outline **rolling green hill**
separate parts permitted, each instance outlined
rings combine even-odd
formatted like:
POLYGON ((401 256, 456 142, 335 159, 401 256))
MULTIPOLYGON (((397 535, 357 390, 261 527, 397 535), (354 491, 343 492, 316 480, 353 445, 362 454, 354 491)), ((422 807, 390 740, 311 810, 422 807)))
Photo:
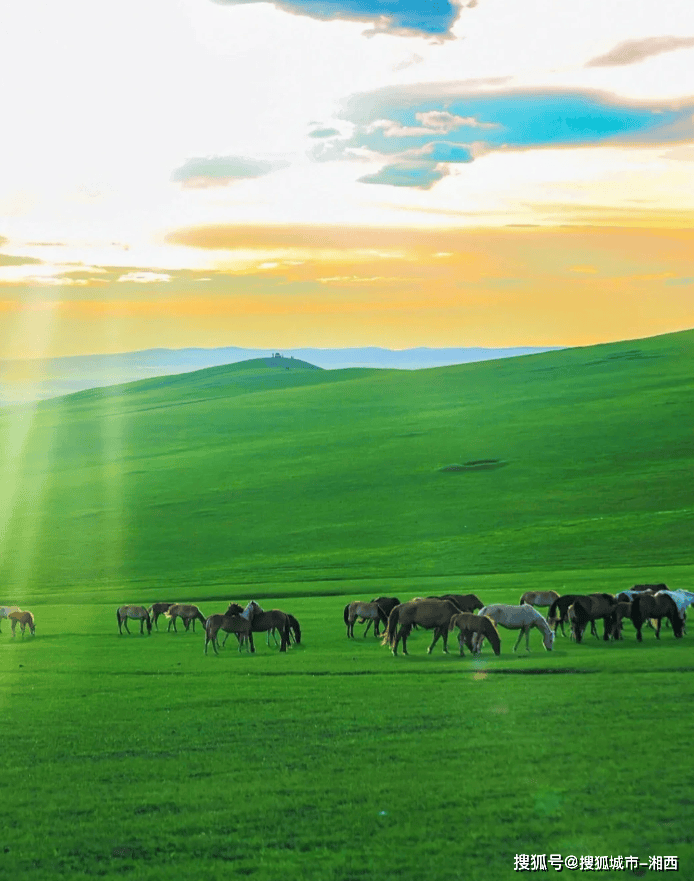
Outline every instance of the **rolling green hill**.
POLYGON ((97 592, 106 587, 129 585, 128 596, 170 594, 172 587, 249 583, 407 577, 620 567, 634 569, 691 564, 694 520, 690 481, 693 468, 694 330, 655 338, 414 372, 367 369, 324 371, 298 361, 262 359, 86 392, 0 413, 0 580, 15 595, 59 595, 67 589, 97 592))

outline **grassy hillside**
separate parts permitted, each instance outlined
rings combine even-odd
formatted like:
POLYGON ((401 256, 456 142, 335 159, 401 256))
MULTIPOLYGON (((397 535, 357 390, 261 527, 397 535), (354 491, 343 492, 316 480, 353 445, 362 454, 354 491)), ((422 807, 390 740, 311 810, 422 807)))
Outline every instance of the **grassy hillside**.
POLYGON ((299 362, 264 359, 88 392, 0 414, 3 457, 0 475, 0 580, 14 596, 54 595, 128 585, 129 596, 168 594, 171 586, 205 589, 230 583, 293 582, 374 578, 381 584, 392 578, 621 567, 632 571, 691 564, 694 517, 689 482, 693 467, 694 331, 649 339, 414 372, 363 370, 321 371, 299 362))

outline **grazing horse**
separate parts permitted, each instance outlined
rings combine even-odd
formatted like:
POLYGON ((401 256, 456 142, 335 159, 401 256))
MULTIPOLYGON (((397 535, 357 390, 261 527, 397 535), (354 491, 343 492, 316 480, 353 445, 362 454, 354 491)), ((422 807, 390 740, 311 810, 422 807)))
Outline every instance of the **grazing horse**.
POLYGON ((208 644, 212 642, 214 652, 218 655, 218 633, 220 629, 228 633, 235 633, 239 638, 239 653, 246 642, 247 651, 255 652, 252 631, 251 620, 239 614, 226 615, 214 614, 205 621, 205 642, 204 651, 207 656, 208 644))
MULTIPOLYGON (((287 613, 289 628, 289 632, 290 640, 297 644, 301 644, 301 628, 299 622, 296 617, 288 613, 287 613)), ((273 638, 274 636, 274 630, 273 632, 273 638)))
MULTIPOLYGON (((587 595, 583 595, 567 594, 560 597, 552 603, 549 609, 547 619, 549 626, 554 628, 555 636, 558 627, 561 627, 562 636, 566 636, 563 625, 567 623, 571 624, 571 620, 569 616, 569 608, 573 605, 575 601, 587 595)), ((598 637, 594 622, 591 622, 591 632, 597 639, 598 637)), ((597 593, 592 596, 598 596, 597 593)))
POLYGON ((674 599, 665 593, 654 594, 640 593, 633 599, 631 609, 631 619, 637 631, 637 641, 642 642, 642 634, 641 629, 645 621, 652 618, 657 619, 656 634, 658 640, 663 616, 669 620, 675 637, 680 639, 683 634, 684 623, 674 599))
POLYGON ((354 638, 354 625, 357 619, 364 619, 370 622, 375 621, 374 634, 377 638, 379 635, 379 623, 383 623, 385 629, 387 625, 388 615, 377 602, 368 602, 355 601, 346 605, 343 612, 343 618, 347 628, 347 638, 354 638))
POLYGON ((28 625, 31 635, 35 636, 35 626, 33 613, 28 611, 14 610, 9 613, 8 618, 12 623, 12 636, 15 637, 15 630, 18 622, 20 625, 22 637, 24 637, 25 629, 28 625))
POLYGON ((127 622, 129 618, 135 620, 140 620, 141 632, 143 635, 145 622, 146 623, 148 634, 151 634, 152 624, 148 610, 142 606, 127 605, 117 608, 117 621, 119 628, 119 634, 122 634, 122 626, 125 626, 126 632, 130 634, 127 622))
POLYGON ((167 631, 170 631, 172 624, 177 633, 176 620, 179 616, 183 621, 187 632, 192 621, 193 625, 193 630, 195 633, 195 621, 200 620, 204 626, 206 619, 198 607, 194 605, 178 604, 173 604, 164 613, 165 617, 170 618, 167 631))
POLYGON ((616 640, 623 640, 622 631, 624 618, 630 619, 631 615, 631 601, 618 600, 613 610, 605 619, 605 628, 609 638, 616 640))
POLYGON ((402 638, 403 654, 407 655, 407 639, 414 625, 418 624, 427 629, 434 629, 434 638, 427 651, 430 654, 439 637, 443 637, 443 652, 447 653, 448 630, 450 621, 454 614, 460 614, 458 609, 452 602, 441 600, 422 599, 404 603, 397 606, 391 611, 382 644, 390 646, 394 656, 396 656, 398 644, 402 638))
POLYGON ((572 621, 572 634, 577 643, 581 643, 586 626, 600 619, 604 620, 603 640, 608 641, 610 637, 608 619, 617 605, 617 599, 610 594, 595 594, 585 597, 579 597, 570 608, 569 614, 572 621))
MULTIPOLYGON (((395 597, 379 597, 371 599, 371 602, 380 606, 386 617, 386 624, 387 622, 387 618, 392 610, 396 606, 400 604, 399 598, 395 597)), ((374 620, 361 618, 358 623, 363 624, 366 620, 366 627, 363 635, 366 636, 374 620)), ((379 637, 378 626, 378 621, 376 621, 374 634, 379 637)))
MULTIPOLYGON (((548 651, 552 650, 555 636, 544 617, 533 606, 526 604, 522 605, 495 604, 484 607, 479 611, 479 616, 487 615, 496 624, 512 630, 521 630, 513 650, 515 652, 524 634, 526 638, 526 650, 529 651, 529 633, 532 628, 538 628, 543 633, 543 645, 548 651)), ((475 651, 479 652, 484 636, 478 635, 474 641, 475 651)))
POLYGON ((543 591, 534 591, 530 590, 523 593, 520 599, 520 605, 527 604, 537 607, 551 607, 554 602, 560 598, 559 593, 553 590, 543 591))
POLYGON ((158 602, 149 607, 148 611, 152 619, 152 623, 158 631, 158 618, 163 615, 175 604, 168 602, 158 602))
POLYGON ((6 619, 10 617, 10 613, 15 612, 20 610, 18 606, 0 606, 0 620, 4 618, 6 619))
POLYGON ((452 617, 449 623, 449 632, 458 627, 460 631, 458 638, 461 656, 464 655, 463 645, 467 644, 469 650, 473 652, 472 643, 472 635, 476 634, 488 639, 496 655, 500 655, 500 640, 498 631, 492 619, 485 615, 478 615, 467 612, 462 612, 452 617))

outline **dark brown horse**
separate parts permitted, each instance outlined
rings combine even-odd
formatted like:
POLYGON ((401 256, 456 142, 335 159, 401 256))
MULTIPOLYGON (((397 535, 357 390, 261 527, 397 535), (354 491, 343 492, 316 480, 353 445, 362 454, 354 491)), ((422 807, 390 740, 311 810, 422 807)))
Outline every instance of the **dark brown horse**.
POLYGON ((453 595, 449 594, 440 596, 439 599, 450 601, 462 612, 469 612, 471 613, 484 607, 484 605, 480 599, 474 594, 458 595, 453 595))
MULTIPOLYGON (((569 607, 578 599, 589 595, 583 595, 567 594, 560 597, 552 603, 549 609, 547 619, 549 626, 553 628, 555 635, 559 626, 563 636, 566 636, 564 629, 564 624, 570 623, 568 615, 569 607)), ((597 639, 597 633, 594 622, 591 622, 591 632, 597 639)))
POLYGON ((186 631, 187 631, 192 621, 193 624, 193 631, 195 631, 195 621, 200 620, 204 626, 206 619, 198 607, 194 605, 178 604, 173 604, 164 614, 169 620, 168 630, 170 631, 172 624, 177 633, 176 620, 179 616, 184 622, 186 631))
POLYGON ((391 647, 392 653, 396 657, 398 644, 402 640, 403 654, 407 655, 407 639, 414 625, 417 624, 427 629, 434 629, 434 639, 426 652, 430 653, 439 638, 443 637, 443 652, 447 653, 448 630, 450 621, 454 614, 459 614, 459 609, 450 601, 434 599, 422 599, 401 604, 393 609, 388 619, 388 625, 382 643, 391 647))
POLYGON ((158 618, 163 615, 175 604, 170 602, 160 602, 152 604, 148 610, 154 626, 158 631, 158 618))
POLYGON ((605 627, 609 637, 614 640, 623 640, 622 631, 624 618, 630 619, 631 615, 631 601, 623 601, 617 598, 617 602, 612 612, 605 619, 605 627))
POLYGON ((458 638, 461 656, 464 655, 463 645, 467 644, 469 650, 473 652, 472 643, 473 634, 480 634, 489 641, 496 655, 500 655, 500 640, 497 628, 491 618, 484 615, 476 615, 471 613, 463 612, 453 616, 448 624, 450 632, 457 626, 460 631, 458 638))
POLYGON ((607 641, 610 637, 607 619, 613 612, 617 603, 616 598, 609 594, 594 594, 587 597, 579 597, 570 608, 569 616, 572 621, 572 633, 577 643, 581 642, 586 626, 590 623, 603 619, 604 625, 603 639, 607 641))
POLYGON ((229 615, 213 614, 205 621, 205 645, 204 650, 207 655, 208 645, 212 641, 214 652, 218 655, 218 635, 220 629, 228 633, 235 633, 239 638, 239 652, 243 649, 244 642, 251 653, 255 652, 251 623, 249 619, 238 614, 229 615))
MULTIPOLYGON (((289 633, 290 629, 289 616, 285 612, 276 609, 267 611, 263 610, 257 602, 251 600, 241 614, 250 619, 252 632, 271 632, 276 629, 280 634, 280 652, 286 652, 290 639, 289 633)), ((232 604, 231 608, 238 604, 232 604)))
MULTIPOLYGON (((389 618, 378 602, 371 602, 353 601, 345 606, 343 613, 343 618, 346 625, 348 638, 354 638, 354 624, 359 619, 371 622, 375 622, 374 635, 379 637, 379 623, 383 623, 385 629, 389 618)), ((366 629, 363 635, 366 636, 366 629)))
MULTIPOLYGON (((380 606, 386 617, 386 625, 387 623, 387 619, 393 608, 401 603, 398 597, 378 597, 373 599, 370 601, 380 606)), ((372 623, 374 623, 373 619, 360 619, 358 623, 363 624, 366 620, 366 627, 363 635, 366 636, 370 628, 372 623)), ((379 637, 379 623, 377 620, 375 623, 374 635, 379 637)))
POLYGON ((642 635, 641 628, 648 619, 657 619, 657 624, 655 634, 659 640, 662 619, 667 618, 670 622, 675 638, 682 638, 684 623, 680 615, 676 604, 672 598, 666 594, 651 595, 647 593, 639 593, 633 598, 631 606, 631 619, 637 631, 637 641, 642 641, 642 635))

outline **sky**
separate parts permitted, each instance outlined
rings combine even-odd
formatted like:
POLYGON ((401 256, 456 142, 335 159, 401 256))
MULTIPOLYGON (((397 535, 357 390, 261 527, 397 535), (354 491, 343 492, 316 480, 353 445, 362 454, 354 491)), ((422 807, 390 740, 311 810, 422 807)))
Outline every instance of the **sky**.
POLYGON ((5 9, 0 37, 0 78, 4 85, 0 188, 0 359, 35 358, 165 347, 332 347, 569 346, 642 337, 694 327, 694 8, 689 0, 581 0, 430 0, 122 0, 114 5, 88 0, 26 0, 5 9))

